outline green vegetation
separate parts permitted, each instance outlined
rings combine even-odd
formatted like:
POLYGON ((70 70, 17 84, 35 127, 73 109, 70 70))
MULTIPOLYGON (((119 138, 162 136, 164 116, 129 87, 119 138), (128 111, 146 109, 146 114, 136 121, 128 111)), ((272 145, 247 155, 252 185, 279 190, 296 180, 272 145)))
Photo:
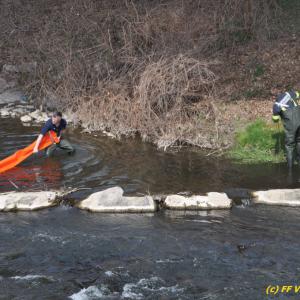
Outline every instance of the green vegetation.
POLYGON ((265 71, 265 69, 263 65, 259 64, 255 67, 254 74, 253 73, 254 77, 262 77, 260 76, 264 75, 265 71))
POLYGON ((283 129, 280 123, 275 124, 271 125, 262 120, 258 120, 252 123, 251 123, 243 130, 237 133, 234 146, 229 152, 229 156, 234 159, 238 160, 243 163, 280 162, 285 161, 284 152, 284 134, 283 129))
POLYGON ((282 9, 290 11, 288 10, 294 10, 299 8, 300 6, 299 0, 279 0, 278 3, 282 8, 282 9))

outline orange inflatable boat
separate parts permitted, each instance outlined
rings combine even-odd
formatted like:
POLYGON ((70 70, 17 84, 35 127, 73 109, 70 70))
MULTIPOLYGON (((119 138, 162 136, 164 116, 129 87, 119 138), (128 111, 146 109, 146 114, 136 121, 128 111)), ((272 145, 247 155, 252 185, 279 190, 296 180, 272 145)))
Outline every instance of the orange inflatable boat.
MULTIPOLYGON (((36 142, 35 140, 33 143, 26 147, 20 150, 19 150, 12 155, 0 161, 0 173, 2 173, 16 166, 33 154, 33 150, 36 142)), ((46 134, 41 141, 40 145, 39 146, 39 150, 42 150, 48 147, 53 144, 53 140, 56 143, 60 142, 59 141, 58 137, 54 131, 49 131, 49 134, 46 134)))

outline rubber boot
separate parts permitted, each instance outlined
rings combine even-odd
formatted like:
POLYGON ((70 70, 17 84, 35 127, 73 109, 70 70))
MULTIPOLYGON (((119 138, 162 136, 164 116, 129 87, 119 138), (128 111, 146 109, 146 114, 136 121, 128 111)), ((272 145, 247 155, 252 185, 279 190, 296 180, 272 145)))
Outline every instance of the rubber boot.
POLYGON ((300 142, 297 142, 296 146, 297 160, 298 166, 300 169, 300 142))
POLYGON ((288 169, 291 170, 292 170, 294 162, 294 150, 289 148, 286 150, 286 154, 288 169))
POLYGON ((293 183, 294 182, 293 171, 292 169, 288 169, 287 180, 288 187, 289 185, 290 187, 293 183))
POLYGON ((286 154, 288 169, 287 183, 290 187, 293 183, 293 173, 294 155, 294 150, 291 148, 287 148, 286 150, 286 154))

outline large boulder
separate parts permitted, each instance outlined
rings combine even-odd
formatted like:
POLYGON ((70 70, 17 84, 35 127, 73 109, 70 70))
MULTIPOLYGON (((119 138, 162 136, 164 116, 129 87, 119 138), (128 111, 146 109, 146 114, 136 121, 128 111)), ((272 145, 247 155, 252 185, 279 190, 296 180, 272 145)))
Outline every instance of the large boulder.
POLYGON ((1 110, 0 108, 0 116, 4 117, 8 117, 10 115, 10 111, 7 109, 6 108, 2 108, 1 110))
POLYGON ((23 63, 19 65, 4 64, 3 67, 3 71, 7 73, 34 73, 37 67, 37 62, 30 62, 26 63, 23 63))
POLYGON ((54 206, 58 203, 59 193, 51 191, 42 191, 38 192, 18 192, 0 193, 0 211, 15 211, 20 210, 31 211, 54 206))
POLYGON ((169 209, 180 210, 201 210, 224 209, 230 209, 232 206, 232 200, 228 198, 227 194, 221 193, 211 192, 204 196, 194 195, 190 197, 187 197, 179 195, 171 195, 167 196, 164 202, 164 206, 169 209))
POLYGON ((127 213, 125 212, 137 213, 152 212, 156 211, 156 204, 152 197, 148 196, 140 197, 127 197, 123 196, 124 192, 122 188, 118 187, 115 187, 102 191, 91 194, 87 199, 81 201, 77 206, 79 208, 88 210, 94 212, 119 213, 127 213))
POLYGON ((263 191, 258 191, 252 192, 253 202, 258 203, 273 205, 294 206, 300 206, 300 189, 275 189, 271 190, 263 191))
POLYGON ((24 96, 22 92, 17 90, 16 91, 8 90, 0 94, 0 105, 2 104, 6 104, 19 102, 23 102, 23 98, 24 96))
POLYGON ((32 121, 32 119, 29 115, 25 115, 20 118, 20 119, 22 123, 28 123, 32 121))
POLYGON ((34 121, 38 123, 42 123, 48 120, 49 117, 48 116, 46 113, 39 110, 36 110, 32 112, 29 115, 34 121))

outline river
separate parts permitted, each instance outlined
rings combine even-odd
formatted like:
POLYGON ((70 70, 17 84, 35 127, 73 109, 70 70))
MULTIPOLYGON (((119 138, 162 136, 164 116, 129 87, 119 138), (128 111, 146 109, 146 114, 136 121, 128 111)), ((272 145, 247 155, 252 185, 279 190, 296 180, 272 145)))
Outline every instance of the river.
MULTIPOLYGON (((292 183, 287 178, 284 165, 255 165, 243 166, 224 159, 208 156, 194 149, 167 152, 159 151, 153 146, 135 139, 118 141, 105 137, 84 134, 77 130, 70 130, 68 137, 78 150, 73 157, 59 151, 54 158, 45 158, 43 152, 33 157, 15 169, 0 175, 0 192, 16 190, 16 185, 21 191, 66 188, 83 188, 73 194, 71 198, 80 199, 93 192, 117 185, 121 186, 127 194, 162 194, 182 192, 204 193, 210 191, 226 191, 230 196, 241 200, 229 211, 192 212, 162 211, 152 214, 97 214, 79 210, 65 203, 57 207, 35 212, 0 213, 0 299, 218 299, 267 299, 265 288, 272 284, 299 284, 299 225, 300 209, 251 205, 247 200, 246 190, 299 186, 297 175, 292 183)), ((24 127, 19 122, 0 118, 0 160, 16 149, 28 145, 35 137, 40 127, 24 127)), ((281 295, 281 299, 297 299, 298 295, 281 295)))

